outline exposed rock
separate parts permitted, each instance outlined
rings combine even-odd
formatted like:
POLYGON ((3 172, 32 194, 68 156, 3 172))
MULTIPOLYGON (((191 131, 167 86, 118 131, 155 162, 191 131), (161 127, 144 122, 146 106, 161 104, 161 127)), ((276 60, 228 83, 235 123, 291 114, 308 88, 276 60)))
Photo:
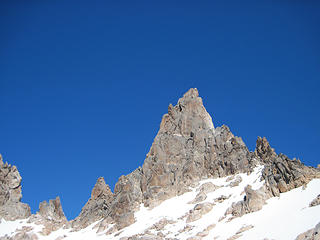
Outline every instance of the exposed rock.
POLYGON ((244 200, 241 201, 236 203, 233 203, 231 207, 227 209, 226 214, 224 215, 231 214, 235 217, 239 217, 243 215, 248 213, 257 211, 261 209, 265 203, 265 202, 268 197, 265 191, 265 187, 264 186, 261 188, 257 190, 253 190, 251 186, 249 184, 245 189, 245 193, 244 200))
POLYGON ((82 209, 82 210, 78 217, 72 221, 72 227, 79 229, 83 228, 100 219, 108 217, 107 216, 108 210, 113 199, 113 195, 108 185, 105 184, 104 178, 100 177, 97 181, 92 191, 91 196, 91 197, 86 204, 82 209))
POLYGON ((66 223, 67 221, 67 220, 62 209, 61 202, 59 197, 55 197, 57 198, 53 200, 49 200, 49 202, 44 201, 40 203, 39 208, 39 214, 44 218, 48 220, 60 223, 66 223))
POLYGON ((299 234, 295 240, 320 240, 320 221, 314 228, 307 231, 303 233, 299 234))
POLYGON ((230 194, 229 196, 221 195, 221 196, 215 199, 214 201, 220 203, 224 201, 230 197, 230 194))
POLYGON ((265 163, 272 163, 275 158, 277 158, 277 154, 276 154, 274 149, 272 148, 271 147, 269 143, 265 137, 261 138, 262 137, 258 137, 256 144, 255 155, 265 163))
POLYGON ((232 181, 229 185, 230 187, 234 187, 238 186, 241 182, 242 180, 241 176, 237 175, 234 180, 235 181, 232 181))
POLYGON ((208 182, 203 184, 196 190, 202 192, 206 194, 211 193, 209 192, 214 192, 218 187, 212 183, 210 182, 208 182))
POLYGON ((16 234, 12 237, 0 237, 0 240, 38 240, 38 239, 37 235, 30 233, 20 232, 16 234))
POLYGON ((190 204, 194 204, 204 201, 207 197, 207 196, 204 192, 200 191, 193 200, 188 203, 190 204))
POLYGON ((265 166, 262 177, 265 179, 267 188, 273 196, 279 196, 280 193, 289 191, 289 190, 305 185, 314 178, 320 178, 320 169, 316 169, 312 167, 308 167, 302 164, 300 160, 292 159, 294 160, 289 159, 286 155, 282 154, 276 154, 273 148, 271 148, 269 142, 264 138, 259 137, 257 140, 255 154, 265 166))
POLYGON ((98 227, 97 232, 98 233, 105 231, 113 221, 110 217, 106 217, 108 218, 105 218, 99 223, 97 227, 98 227))
POLYGON ((320 194, 313 200, 312 201, 309 205, 309 207, 313 207, 319 205, 320 203, 320 194))
POLYGON ((130 237, 125 237, 119 239, 121 240, 162 240, 164 239, 156 235, 152 234, 138 234, 130 237))
POLYGON ((214 205, 214 204, 207 202, 199 204, 198 204, 191 210, 190 211, 186 221, 187 223, 192 222, 193 222, 199 219, 204 215, 210 211, 211 211, 214 205))
POLYGON ((94 219, 110 217, 115 221, 118 230, 131 224, 135 221, 134 216, 134 212, 139 209, 141 202, 147 207, 152 207, 156 206, 163 201, 174 196, 182 194, 189 191, 189 186, 193 186, 193 184, 209 177, 222 177, 242 172, 250 172, 257 163, 256 159, 253 156, 248 150, 241 138, 235 137, 227 126, 219 127, 215 129, 210 116, 205 109, 196 89, 192 88, 180 98, 176 106, 169 105, 168 109, 168 113, 163 116, 157 136, 156 136, 142 167, 138 169, 126 176, 121 176, 115 187, 115 192, 111 201, 106 201, 106 204, 97 208, 102 210, 94 217, 82 217, 92 211, 92 207, 85 206, 77 219, 73 223, 74 226, 87 226, 90 221, 86 219, 94 219))
POLYGON ((240 237, 242 236, 240 234, 236 234, 234 235, 233 236, 228 238, 227 240, 234 240, 239 238, 240 237))
POLYGON ((175 221, 166 219, 167 218, 164 218, 162 219, 153 225, 150 229, 155 229, 157 231, 163 230, 166 225, 175 223, 175 221))
POLYGON ((255 227, 252 225, 246 225, 242 227, 236 232, 236 234, 240 234, 253 228, 255 227))
POLYGON ((110 205, 109 211, 108 212, 108 216, 115 220, 117 229, 121 229, 135 222, 134 216, 134 212, 138 210, 143 200, 141 186, 142 171, 140 167, 133 172, 126 176, 121 176, 115 186, 114 193, 114 198, 110 205))
POLYGON ((179 230, 179 233, 189 232, 195 227, 193 226, 188 224, 184 226, 184 228, 179 230))
POLYGON ((187 190, 189 185, 197 181, 210 177, 216 177, 229 175, 238 172, 247 172, 250 168, 251 156, 241 138, 235 137, 226 126, 214 129, 211 118, 204 107, 196 89, 190 89, 178 102, 176 106, 169 105, 168 113, 163 116, 159 131, 146 158, 142 168, 143 173, 142 186, 142 190, 144 194, 144 202, 149 205, 149 199, 166 199, 176 195, 187 190))
POLYGON ((26 204, 21 202, 22 195, 21 190, 21 183, 22 179, 16 167, 12 166, 7 163, 3 163, 2 157, 0 154, 0 216, 7 220, 13 220, 26 218, 31 215, 30 207, 26 204))
POLYGON ((7 235, 3 237, 0 237, 0 240, 38 240, 38 239, 37 235, 31 232, 33 229, 33 227, 25 227, 25 226, 21 228, 17 230, 17 231, 12 237, 8 237, 7 235))
POLYGON ((197 233, 196 236, 196 237, 200 237, 202 238, 208 236, 211 230, 216 226, 215 224, 211 224, 202 231, 197 233))

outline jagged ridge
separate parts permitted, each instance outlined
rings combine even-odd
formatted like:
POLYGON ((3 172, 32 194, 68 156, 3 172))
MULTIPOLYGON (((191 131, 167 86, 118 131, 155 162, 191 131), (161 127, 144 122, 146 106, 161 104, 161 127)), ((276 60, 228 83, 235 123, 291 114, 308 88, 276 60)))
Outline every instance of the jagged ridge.
MULTIPOLYGON (((98 233, 108 229, 108 234, 115 232, 135 222, 135 213, 142 203, 145 207, 153 208, 165 200, 190 191, 190 187, 196 186, 199 181, 210 178, 223 177, 240 173, 251 173, 256 166, 263 165, 262 178, 266 183, 259 191, 253 190, 249 185, 245 189, 245 199, 232 205, 225 213, 237 217, 261 209, 266 200, 271 197, 306 184, 312 179, 320 177, 319 169, 305 166, 298 160, 292 160, 283 154, 276 154, 265 138, 258 138, 255 152, 250 152, 240 137, 235 137, 227 126, 214 128, 211 118, 204 107, 196 89, 192 88, 179 100, 176 106, 169 105, 167 114, 163 116, 158 132, 142 166, 126 176, 121 176, 115 186, 113 194, 103 178, 99 178, 88 201, 77 218, 69 223, 66 222, 59 199, 41 204, 39 213, 32 217, 31 221, 39 221, 47 227, 43 234, 48 234, 61 226, 72 227, 77 231, 103 218, 98 227, 98 233)), ((13 196, 12 189, 19 189, 17 196, 21 196, 21 178, 18 173, 18 184, 13 188, 6 187, 5 191, 0 191, 0 197, 8 192, 13 196)), ((195 201, 202 202, 206 197, 206 192, 200 192, 195 201)), ((6 210, 0 216, 5 214, 14 216, 10 219, 20 218, 6 210)), ((19 197, 13 197, 15 203, 21 204, 19 197)), ((238 180, 232 183, 236 186, 242 180, 238 180)), ((1 169, 7 169, 4 165, 1 160, 1 169)), ((17 172, 16 168, 12 168, 12 172, 17 172)), ((8 176, 4 174, 0 181, 8 176)), ((21 217, 28 217, 30 213, 21 217)), ((213 208, 210 204, 206 207, 213 208)))

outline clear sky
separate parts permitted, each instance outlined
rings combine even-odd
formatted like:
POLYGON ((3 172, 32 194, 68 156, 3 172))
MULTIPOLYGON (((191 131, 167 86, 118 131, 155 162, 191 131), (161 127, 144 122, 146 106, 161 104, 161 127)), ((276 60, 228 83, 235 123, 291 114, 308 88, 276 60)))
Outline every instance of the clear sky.
POLYGON ((216 126, 227 124, 236 136, 241 136, 250 150, 254 150, 257 136, 266 136, 278 153, 282 152, 291 157, 300 158, 305 164, 315 166, 320 163, 319 156, 320 115, 319 111, 320 95, 320 1, 231 1, 60 1, 1 1, 0 6, 0 150, 5 160, 17 166, 23 178, 23 201, 30 204, 33 212, 37 211, 40 202, 60 196, 65 213, 69 219, 74 218, 89 198, 93 187, 98 177, 103 176, 112 189, 120 176, 129 173, 142 164, 158 130, 162 115, 166 113, 169 103, 175 103, 190 87, 197 87, 204 103, 216 126))

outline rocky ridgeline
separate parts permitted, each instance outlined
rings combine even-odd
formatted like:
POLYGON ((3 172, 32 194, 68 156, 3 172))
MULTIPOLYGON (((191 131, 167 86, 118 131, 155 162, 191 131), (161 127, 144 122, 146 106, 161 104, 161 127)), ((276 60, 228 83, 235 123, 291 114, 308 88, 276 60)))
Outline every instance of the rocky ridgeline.
MULTIPOLYGON (((196 89, 190 89, 178 102, 176 106, 169 105, 167 114, 163 116, 158 133, 156 136, 142 167, 126 176, 121 176, 115 187, 113 198, 107 198, 106 208, 104 208, 105 220, 100 228, 105 229, 109 223, 115 223, 114 231, 118 230, 135 222, 134 213, 138 209, 141 203, 148 207, 153 207, 167 199, 184 193, 202 179, 222 177, 242 172, 250 173, 254 167, 260 164, 264 164, 263 177, 266 181, 266 186, 258 191, 253 191, 249 185, 246 189, 246 199, 236 205, 235 209, 229 210, 236 216, 261 209, 266 199, 272 196, 277 196, 281 193, 308 183, 312 178, 320 177, 319 170, 304 166, 299 160, 291 160, 286 156, 282 154, 277 155, 271 147, 265 138, 258 138, 255 152, 250 152, 240 137, 235 137, 227 126, 214 128, 211 118, 204 107, 196 89)), ((95 211, 84 209, 80 216, 86 211, 87 219, 83 227, 97 220, 95 211)), ((204 194, 198 198, 205 198, 204 194)))
MULTIPOLYGON (((4 162, 0 154, 0 219, 2 218, 7 221, 11 221, 19 219, 24 219, 29 218, 27 221, 43 225, 42 234, 47 235, 63 226, 67 226, 68 222, 63 212, 59 197, 48 202, 45 201, 39 204, 39 211, 35 214, 31 215, 31 213, 29 205, 21 202, 22 195, 21 184, 22 179, 16 167, 4 162)), ((2 240, 20 240, 37 239, 36 234, 26 234, 31 230, 22 228, 13 238, 5 237, 0 238, 2 240)))
MULTIPOLYGON (((151 208, 165 200, 188 191, 190 186, 196 186, 200 180, 227 176, 239 173, 251 173, 254 167, 258 165, 264 165, 262 178, 266 181, 262 189, 254 190, 248 185, 245 189, 245 198, 228 209, 226 214, 231 214, 235 217, 261 209, 267 199, 308 183, 311 179, 320 177, 320 169, 305 166, 297 159, 292 160, 282 154, 276 154, 266 139, 258 137, 255 152, 250 152, 240 137, 235 137, 226 125, 214 128, 211 117, 205 109, 196 89, 192 88, 180 98, 176 106, 169 105, 167 114, 163 116, 158 132, 142 166, 126 176, 121 176, 115 186, 113 194, 103 178, 99 178, 92 191, 91 197, 86 204, 77 218, 67 223, 62 210, 59 199, 40 204, 40 210, 35 219, 39 218, 47 223, 49 232, 59 226, 72 227, 77 231, 101 219, 98 227, 98 232, 105 230, 111 223, 113 226, 108 233, 121 229, 135 222, 134 214, 139 208, 141 204, 151 208), (54 222, 53 226, 49 224, 50 220, 54 222)), ((5 165, 1 162, 0 179, 1 183, 0 196, 0 216, 7 216, 7 219, 25 218, 30 216, 30 210, 28 206, 20 202, 21 196, 21 178, 16 168, 5 165), (25 209, 24 211, 19 210, 17 214, 15 209, 25 209)), ((189 221, 196 219, 202 214, 212 208, 211 204, 204 205, 198 204, 190 214, 189 221)), ((208 189, 203 189, 193 201, 196 203, 204 200, 208 189)), ((236 179, 229 184, 237 186, 242 179, 236 179)), ((217 199, 218 202, 225 199, 217 199)))

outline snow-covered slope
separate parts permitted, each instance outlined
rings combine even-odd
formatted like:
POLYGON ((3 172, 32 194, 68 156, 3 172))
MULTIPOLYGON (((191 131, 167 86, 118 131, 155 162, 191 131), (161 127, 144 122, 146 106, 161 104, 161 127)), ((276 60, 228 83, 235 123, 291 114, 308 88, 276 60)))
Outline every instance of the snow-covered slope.
POLYGON ((269 198, 261 210, 246 214, 241 217, 234 217, 230 215, 225 215, 227 209, 234 203, 243 200, 245 195, 244 188, 250 184, 254 190, 262 187, 264 183, 261 179, 262 166, 258 166, 250 175, 244 174, 238 174, 232 178, 228 177, 213 179, 209 179, 202 181, 188 192, 165 201, 151 210, 141 205, 140 210, 135 213, 135 223, 119 231, 113 232, 113 224, 109 225, 104 231, 97 233, 100 222, 96 222, 78 232, 71 229, 59 229, 46 236, 40 233, 43 226, 32 223, 28 223, 28 219, 24 220, 9 221, 1 220, 0 227, 0 238, 6 236, 11 237, 22 229, 30 235, 34 232, 40 240, 49 240, 64 239, 68 240, 109 239, 126 239, 132 235, 143 236, 147 239, 198 239, 274 239, 287 240, 295 239, 301 233, 315 226, 320 220, 320 205, 309 207, 310 202, 320 193, 320 179, 313 179, 307 186, 296 188, 277 197, 269 198), (217 188, 213 191, 207 191, 205 199, 196 203, 191 203, 196 197, 201 186, 210 182, 217 188), (196 208, 207 203, 209 208, 193 219, 189 217, 196 208))

